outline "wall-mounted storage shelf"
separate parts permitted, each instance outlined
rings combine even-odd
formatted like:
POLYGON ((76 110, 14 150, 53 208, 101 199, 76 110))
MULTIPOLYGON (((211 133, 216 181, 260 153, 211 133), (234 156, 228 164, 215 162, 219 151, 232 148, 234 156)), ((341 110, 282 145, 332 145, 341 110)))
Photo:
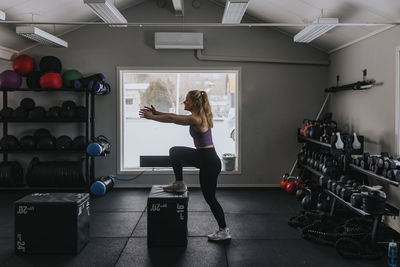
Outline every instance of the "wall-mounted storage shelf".
POLYGON ((393 181, 383 176, 377 174, 371 171, 367 170, 364 169, 358 166, 353 164, 349 164, 349 165, 352 169, 356 170, 361 173, 365 174, 371 177, 373 177, 377 179, 393 185, 398 186, 399 186, 399 182, 395 181, 393 181))
POLYGON ((298 134, 298 142, 306 142, 316 144, 323 147, 330 148, 331 148, 331 144, 323 142, 310 138, 303 136, 298 134))

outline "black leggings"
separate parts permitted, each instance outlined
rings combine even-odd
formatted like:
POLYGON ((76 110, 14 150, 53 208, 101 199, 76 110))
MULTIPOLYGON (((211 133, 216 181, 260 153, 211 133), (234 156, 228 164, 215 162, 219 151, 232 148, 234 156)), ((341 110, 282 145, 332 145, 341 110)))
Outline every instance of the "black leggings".
POLYGON ((172 165, 175 174, 176 180, 181 181, 183 180, 182 169, 182 161, 200 169, 199 175, 200 179, 200 184, 203 195, 217 221, 220 228, 226 227, 224 213, 222 208, 215 196, 218 176, 221 170, 221 162, 214 148, 208 148, 196 149, 176 146, 171 148, 169 152, 172 165))

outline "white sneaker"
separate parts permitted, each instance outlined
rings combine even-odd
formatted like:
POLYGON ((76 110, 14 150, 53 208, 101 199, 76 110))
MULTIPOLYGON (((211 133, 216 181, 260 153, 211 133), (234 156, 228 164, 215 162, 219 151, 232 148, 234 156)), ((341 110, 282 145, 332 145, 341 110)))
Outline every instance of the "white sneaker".
POLYGON ((162 187, 165 192, 176 193, 183 193, 187 191, 187 186, 184 184, 182 184, 174 182, 166 186, 164 186, 162 187))
POLYGON ((208 240, 215 241, 224 241, 231 240, 231 236, 230 233, 229 228, 224 229, 220 229, 209 235, 208 236, 208 240))

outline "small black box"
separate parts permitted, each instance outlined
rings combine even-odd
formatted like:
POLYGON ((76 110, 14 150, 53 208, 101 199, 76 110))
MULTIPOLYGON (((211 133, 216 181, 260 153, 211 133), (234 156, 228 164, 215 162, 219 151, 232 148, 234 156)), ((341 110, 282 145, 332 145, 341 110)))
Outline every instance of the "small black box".
POLYGON ((88 193, 33 193, 18 200, 14 203, 15 209, 15 253, 19 255, 44 253, 49 254, 75 254, 79 253, 89 240, 90 205, 88 193))
POLYGON ((148 247, 169 247, 173 246, 182 247, 186 247, 187 243, 187 215, 188 195, 188 191, 182 194, 177 194, 164 192, 161 185, 153 185, 148 199, 147 208, 148 221, 147 219, 147 227, 148 247))

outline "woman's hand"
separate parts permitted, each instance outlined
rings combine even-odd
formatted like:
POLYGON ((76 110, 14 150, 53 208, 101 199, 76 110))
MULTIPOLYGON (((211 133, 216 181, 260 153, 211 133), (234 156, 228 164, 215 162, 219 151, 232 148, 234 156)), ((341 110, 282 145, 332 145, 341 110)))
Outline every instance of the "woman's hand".
POLYGON ((145 106, 145 109, 147 109, 151 111, 153 115, 159 115, 159 112, 157 111, 156 110, 152 104, 151 107, 145 106))
POLYGON ((144 107, 146 108, 140 109, 139 114, 140 118, 152 119, 153 113, 150 108, 144 107))

